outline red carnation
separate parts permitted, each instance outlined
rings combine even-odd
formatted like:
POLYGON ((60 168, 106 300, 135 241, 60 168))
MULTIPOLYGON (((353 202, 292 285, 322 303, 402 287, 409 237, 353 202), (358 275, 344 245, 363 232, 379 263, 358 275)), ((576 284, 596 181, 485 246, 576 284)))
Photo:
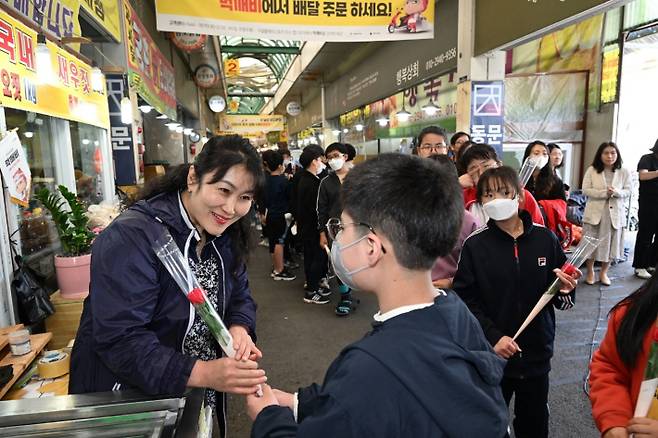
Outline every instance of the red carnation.
POLYGON ((198 287, 190 291, 187 295, 188 300, 193 304, 202 304, 205 300, 205 295, 204 290, 198 287))
POLYGON ((576 274, 576 268, 573 264, 566 262, 568 263, 565 263, 562 269, 563 272, 568 275, 572 276, 576 274))

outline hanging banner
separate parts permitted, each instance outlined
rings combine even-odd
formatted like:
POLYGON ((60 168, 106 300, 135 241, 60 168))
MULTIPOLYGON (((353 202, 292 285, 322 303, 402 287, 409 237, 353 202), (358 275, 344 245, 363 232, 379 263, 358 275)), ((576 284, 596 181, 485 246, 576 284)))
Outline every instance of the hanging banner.
POLYGON ((24 207, 28 206, 30 196, 31 174, 24 150, 17 133, 16 130, 11 130, 0 142, 0 169, 9 193, 11 197, 11 202, 24 207))
POLYGON ((614 44, 616 45, 607 47, 603 50, 602 59, 601 86, 601 104, 616 102, 618 99, 618 87, 619 69, 620 53, 619 44, 614 44))
POLYGON ((471 138, 474 143, 486 143, 493 147, 496 151, 498 157, 503 158, 502 148, 503 140, 504 116, 504 81, 472 81, 471 108, 471 138))
POLYGON ((21 110, 30 111, 105 128, 109 125, 107 104, 105 91, 96 92, 91 89, 91 67, 57 45, 48 41, 46 45, 50 52, 53 76, 47 79, 45 74, 36 71, 37 33, 26 25, 14 19, 5 12, 0 11, 0 105, 21 110))
POLYGON ((52 0, 30 1, 0 0, 0 5, 16 12, 26 19, 30 23, 43 31, 53 38, 59 40, 64 37, 80 36, 81 32, 78 16, 80 5, 80 0, 52 0))
POLYGON ((116 0, 77 0, 81 7, 97 26, 108 34, 118 42, 121 42, 121 32, 120 21, 119 2, 116 0))
POLYGON ((110 122, 110 131, 112 154, 114 162, 115 176, 115 183, 118 185, 133 185, 137 183, 134 146, 132 124, 124 124, 121 119, 121 99, 125 96, 127 92, 124 88, 124 77, 120 74, 111 74, 106 76, 110 122))
POLYGON ((259 115, 222 115, 219 119, 220 131, 225 134, 231 133, 236 134, 241 134, 259 132, 283 131, 285 128, 285 117, 278 115, 261 116, 259 115))
POLYGON ((177 119, 175 91, 175 75, 173 67, 161 52, 129 3, 124 0, 125 24, 126 33, 125 37, 128 61, 129 81, 131 86, 140 94, 143 99, 161 113, 174 120, 177 119))
POLYGON ((425 0, 362 0, 346 1, 324 0, 199 0, 193 2, 182 2, 178 0, 156 0, 157 26, 159 31, 185 32, 258 38, 286 39, 308 41, 379 41, 432 39, 434 34, 435 1, 425 0))
POLYGON ((227 78, 232 77, 238 77, 240 72, 240 64, 238 58, 229 58, 224 61, 224 73, 227 78))

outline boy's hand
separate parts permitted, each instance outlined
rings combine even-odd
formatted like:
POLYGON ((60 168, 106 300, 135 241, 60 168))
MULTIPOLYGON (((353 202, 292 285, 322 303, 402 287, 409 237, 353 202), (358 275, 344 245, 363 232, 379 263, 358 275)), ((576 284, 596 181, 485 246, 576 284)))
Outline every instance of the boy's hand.
POLYGON ((508 336, 503 336, 499 340, 494 347, 494 352, 506 360, 513 356, 516 352, 521 350, 517 343, 513 339, 508 336))
POLYGON ((622 427, 613 427, 605 432, 602 436, 602 438, 628 438, 629 436, 628 432, 627 432, 626 428, 622 427))
POLYGON ((273 389, 273 392, 277 400, 279 405, 287 407, 293 410, 294 408, 294 394, 285 392, 277 389, 273 389))
POLYGON ((270 406, 279 404, 270 386, 266 384, 262 384, 263 397, 258 397, 255 393, 247 395, 246 400, 247 413, 252 420, 253 421, 264 408, 270 406))
POLYGON ((582 276, 582 272, 578 269, 576 269, 573 275, 569 275, 560 269, 554 269, 553 271, 562 283, 562 287, 560 290, 561 293, 566 294, 570 293, 577 285, 577 280, 582 276))
POLYGON ((627 430, 629 434, 634 434, 635 437, 640 437, 653 438, 658 437, 658 421, 653 419, 645 418, 632 418, 628 424, 627 430))

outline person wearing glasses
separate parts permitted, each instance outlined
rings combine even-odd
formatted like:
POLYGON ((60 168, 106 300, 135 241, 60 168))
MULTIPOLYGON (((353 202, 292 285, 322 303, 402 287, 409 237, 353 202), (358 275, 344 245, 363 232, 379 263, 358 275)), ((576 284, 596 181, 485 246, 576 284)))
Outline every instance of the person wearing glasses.
POLYGON ((435 126, 428 126, 421 130, 420 134, 418 136, 417 145, 414 150, 414 154, 422 158, 427 158, 433 155, 448 155, 448 147, 446 141, 446 133, 442 128, 435 126))
MULTIPOLYGON (((463 188, 464 204, 466 210, 470 212, 477 218, 480 223, 486 224, 490 218, 477 198, 477 192, 476 188, 480 177, 486 170, 499 167, 502 165, 497 156, 495 149, 489 145, 485 144, 475 144, 465 151, 460 160, 459 168, 465 169, 465 173, 460 176, 459 181, 463 188)), ((531 193, 527 190, 523 189, 524 194, 519 203, 520 209, 528 211, 534 223, 544 226, 544 220, 537 202, 531 193)))
POLYGON ((367 336, 343 349, 330 367, 322 385, 315 384, 301 389, 295 394, 280 391, 263 384, 263 398, 247 396, 247 412, 254 421, 251 437, 435 437, 503 437, 507 434, 508 414, 500 387, 504 363, 492 350, 477 322, 466 306, 453 292, 438 290, 432 284, 430 271, 436 259, 450 252, 456 241, 463 213, 460 190, 456 178, 432 160, 401 154, 382 154, 361 164, 347 175, 342 187, 343 211, 340 218, 329 221, 328 232, 334 241, 331 257, 336 274, 350 287, 373 293, 378 301, 379 311, 374 317, 373 329, 367 336))

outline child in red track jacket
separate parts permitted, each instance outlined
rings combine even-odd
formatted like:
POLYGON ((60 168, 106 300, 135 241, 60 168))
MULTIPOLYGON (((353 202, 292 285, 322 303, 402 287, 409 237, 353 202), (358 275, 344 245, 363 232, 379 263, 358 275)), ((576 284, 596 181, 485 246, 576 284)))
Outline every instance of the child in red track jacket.
POLYGON ((658 437, 658 420, 643 418, 632 418, 637 400, 651 344, 651 329, 658 315, 658 278, 655 274, 645 285, 616 305, 611 311, 606 334, 590 365, 590 397, 594 419, 603 438, 628 438, 632 433, 637 437, 658 437))

